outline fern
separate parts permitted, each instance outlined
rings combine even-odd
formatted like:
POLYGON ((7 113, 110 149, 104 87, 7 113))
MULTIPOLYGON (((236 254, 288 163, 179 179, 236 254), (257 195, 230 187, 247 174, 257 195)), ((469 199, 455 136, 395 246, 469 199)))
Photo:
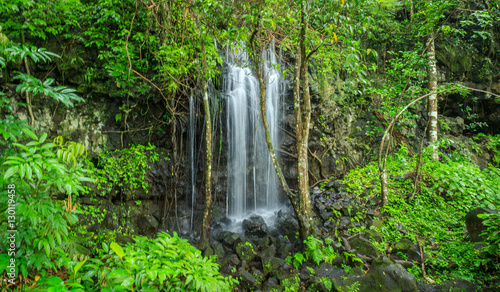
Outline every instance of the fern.
POLYGON ((40 48, 32 47, 30 48, 26 46, 18 46, 14 45, 4 50, 8 53, 8 55, 11 59, 15 59, 19 57, 22 59, 27 56, 30 57, 36 64, 40 61, 44 62, 48 62, 52 61, 52 57, 56 58, 60 58, 60 56, 54 53, 48 51, 44 48, 40 48))
POLYGON ((320 264, 323 259, 323 255, 321 249, 315 249, 314 251, 313 249, 311 256, 314 262, 318 265, 320 264))
POLYGON ((74 105, 72 101, 83 101, 83 99, 76 94, 75 95, 76 90, 68 88, 64 86, 60 86, 54 87, 51 86, 54 81, 54 79, 49 78, 43 82, 39 79, 33 76, 28 75, 23 73, 17 73, 19 74, 12 79, 19 79, 24 81, 16 87, 16 91, 22 93, 27 92, 31 92, 34 94, 42 94, 46 96, 49 96, 69 107, 73 107, 74 105))
POLYGON ((6 63, 5 62, 5 58, 4 58, 0 56, 0 68, 1 68, 5 67, 6 63))

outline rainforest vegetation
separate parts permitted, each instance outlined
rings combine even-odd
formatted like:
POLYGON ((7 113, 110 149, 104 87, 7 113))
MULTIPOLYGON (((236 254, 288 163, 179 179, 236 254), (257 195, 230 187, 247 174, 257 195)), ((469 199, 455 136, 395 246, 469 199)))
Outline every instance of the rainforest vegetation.
MULTIPOLYGON (((0 291, 499 291, 500 281, 500 1, 337 0, 0 0, 0 291), (251 194, 244 203, 255 207, 255 214, 243 214, 238 230, 229 210, 228 181, 234 177, 227 134, 233 122, 228 112, 230 95, 225 91, 231 65, 246 70, 256 81, 241 88, 255 87, 255 117, 265 143, 259 154, 265 157, 276 180, 281 208, 270 221, 257 211, 256 183, 245 185, 251 194), (281 102, 275 120, 271 120, 269 100, 273 86, 268 77, 273 72, 279 76, 281 102), (273 132, 276 127, 281 133, 277 141, 273 132)), ((260 166, 245 164, 241 172, 255 177, 260 166)))

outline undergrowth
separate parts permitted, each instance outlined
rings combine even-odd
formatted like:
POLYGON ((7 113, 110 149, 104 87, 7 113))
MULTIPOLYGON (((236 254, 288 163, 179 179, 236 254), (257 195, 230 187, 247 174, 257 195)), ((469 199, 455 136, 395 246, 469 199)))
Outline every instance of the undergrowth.
MULTIPOLYGON (((430 158, 430 149, 425 149, 418 177, 417 190, 415 190, 414 181, 417 177, 415 170, 418 157, 409 157, 404 146, 395 154, 388 157, 387 166, 389 177, 389 205, 381 209, 384 225, 379 228, 372 227, 383 235, 384 241, 376 246, 384 253, 391 243, 395 243, 404 238, 409 238, 416 244, 418 238, 429 257, 425 262, 426 274, 439 282, 459 278, 483 284, 497 275, 500 270, 499 262, 500 256, 498 245, 499 237, 494 235, 498 228, 494 223, 497 218, 492 216, 489 221, 490 231, 484 234, 490 238, 484 249, 477 248, 468 240, 464 217, 467 212, 478 207, 493 209, 500 209, 500 170, 492 165, 482 170, 467 157, 451 152, 446 155, 441 153, 442 161, 435 161, 430 158)), ((364 167, 353 170, 343 179, 353 196, 366 197, 377 196, 380 190, 380 182, 377 178, 379 174, 378 165, 375 161, 364 167)), ((416 265, 409 271, 422 280, 422 269, 416 265)))

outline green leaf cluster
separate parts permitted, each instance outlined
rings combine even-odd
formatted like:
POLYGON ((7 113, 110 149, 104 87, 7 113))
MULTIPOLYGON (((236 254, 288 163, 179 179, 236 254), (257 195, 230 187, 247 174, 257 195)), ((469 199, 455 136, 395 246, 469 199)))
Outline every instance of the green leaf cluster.
POLYGON ((92 258, 79 269, 83 275, 77 277, 77 281, 87 289, 93 291, 98 288, 102 291, 112 291, 121 290, 130 291, 134 290, 147 291, 231 291, 232 287, 237 281, 233 279, 220 275, 214 257, 202 257, 201 252, 188 243, 186 239, 179 238, 175 232, 171 235, 161 231, 154 240, 146 237, 134 237, 134 244, 130 243, 123 247, 113 241, 109 246, 104 243, 102 258, 92 258))

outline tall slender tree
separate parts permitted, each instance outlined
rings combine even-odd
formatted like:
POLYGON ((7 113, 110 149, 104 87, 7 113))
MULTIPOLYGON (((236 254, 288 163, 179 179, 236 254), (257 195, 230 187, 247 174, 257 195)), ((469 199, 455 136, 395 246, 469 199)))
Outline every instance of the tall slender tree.
POLYGON ((272 21, 267 19, 263 19, 262 14, 265 9, 265 2, 262 2, 255 6, 253 11, 254 15, 252 23, 252 32, 248 41, 250 49, 250 54, 254 64, 260 87, 260 104, 262 121, 264 126, 267 144, 273 164, 283 189, 290 201, 297 217, 299 224, 299 233, 301 240, 307 239, 314 231, 314 224, 309 187, 308 162, 308 149, 309 131, 311 124, 311 106, 307 65, 310 55, 307 55, 306 46, 307 39, 306 34, 308 28, 307 1, 301 1, 300 5, 299 16, 300 31, 299 31, 295 54, 295 63, 293 89, 295 121, 296 139, 296 148, 298 156, 297 166, 298 172, 298 194, 291 191, 285 179, 274 150, 266 117, 265 98, 266 85, 260 69, 260 65, 262 61, 259 56, 257 36, 262 29, 262 23, 272 23, 272 21))

